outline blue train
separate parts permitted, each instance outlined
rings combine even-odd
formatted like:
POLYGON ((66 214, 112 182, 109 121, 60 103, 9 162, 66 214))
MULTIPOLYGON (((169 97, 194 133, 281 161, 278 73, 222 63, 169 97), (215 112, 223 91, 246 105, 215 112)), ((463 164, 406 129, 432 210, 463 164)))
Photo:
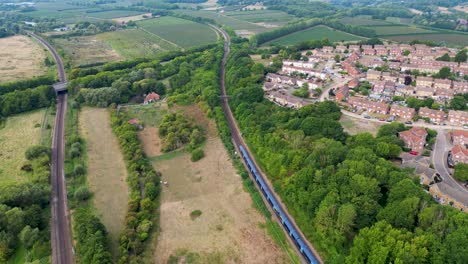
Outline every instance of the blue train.
POLYGON ((254 176, 255 180, 259 186, 267 200, 275 212, 281 220, 282 225, 283 225, 305 259, 311 264, 317 264, 319 263, 316 257, 312 253, 310 249, 304 241, 300 237, 297 231, 279 205, 277 201, 271 192, 268 186, 267 186, 258 172, 250 157, 241 144, 239 147, 240 151, 251 172, 254 176))

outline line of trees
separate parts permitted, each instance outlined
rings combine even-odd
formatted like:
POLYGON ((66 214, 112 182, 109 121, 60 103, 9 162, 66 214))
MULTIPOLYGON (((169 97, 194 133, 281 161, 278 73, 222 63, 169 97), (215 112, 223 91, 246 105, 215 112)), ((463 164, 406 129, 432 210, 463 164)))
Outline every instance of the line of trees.
POLYGON ((139 141, 136 127, 128 124, 129 117, 124 112, 120 112, 115 108, 111 110, 111 123, 113 131, 116 135, 122 148, 127 167, 128 173, 127 181, 130 191, 130 197, 128 207, 128 212, 125 221, 125 229, 120 236, 119 249, 120 257, 118 263, 142 263, 145 243, 148 239, 153 229, 158 229, 158 221, 154 216, 159 205, 160 189, 160 174, 155 171, 143 151, 139 141))
POLYGON ((56 81, 54 77, 48 76, 39 76, 41 77, 37 77, 29 79, 10 82, 2 83, 0 85, 0 95, 1 95, 12 92, 16 90, 25 90, 31 88, 37 87, 43 85, 51 85, 55 83, 56 81))
POLYGON ((0 116, 6 117, 11 115, 16 114, 51 105, 55 100, 55 92, 51 85, 42 85, 33 89, 29 88, 24 90, 17 90, 1 95, 0 96, 0 116))
POLYGON ((369 132, 351 136, 344 132, 338 120, 341 114, 338 106, 332 102, 319 103, 294 110, 282 108, 265 100, 258 80, 264 77, 254 69, 255 63, 250 59, 245 44, 231 45, 231 53, 227 66, 226 80, 231 105, 243 135, 278 193, 304 233, 328 263, 364 263, 376 260, 383 263, 462 263, 468 256, 464 246, 468 241, 468 215, 449 207, 436 204, 419 184, 419 180, 413 173, 398 168, 389 160, 398 156, 402 149, 402 143, 396 135, 402 128, 401 124, 384 125, 375 138, 369 132))

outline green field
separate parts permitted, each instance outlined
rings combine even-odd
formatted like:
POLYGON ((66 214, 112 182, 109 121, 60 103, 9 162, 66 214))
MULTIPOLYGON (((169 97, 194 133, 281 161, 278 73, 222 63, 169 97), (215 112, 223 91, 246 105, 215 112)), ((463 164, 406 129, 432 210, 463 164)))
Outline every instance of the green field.
POLYGON ((418 34, 425 33, 435 33, 436 31, 431 30, 422 28, 415 26, 397 25, 393 25, 395 26, 371 26, 367 27, 367 28, 375 30, 378 36, 402 35, 418 34))
POLYGON ((407 43, 415 40, 432 41, 438 44, 440 43, 451 46, 460 46, 465 47, 468 42, 468 34, 447 34, 442 33, 438 34, 431 34, 409 35, 401 35, 385 37, 389 39, 400 42, 405 42, 407 43))
POLYGON ((177 46, 153 34, 148 33, 138 29, 131 29, 125 30, 104 33, 97 35, 97 38, 106 42, 121 56, 128 59, 143 57, 153 57, 163 51, 177 49, 177 46))
POLYGON ((216 42, 217 38, 216 32, 207 25, 193 22, 191 21, 174 17, 161 17, 159 18, 150 19, 137 22, 137 25, 147 32, 154 34, 182 48, 188 48, 216 42))
POLYGON ((134 11, 128 10, 112 10, 108 11, 90 12, 89 12, 86 14, 90 17, 98 18, 103 19, 111 19, 119 17, 135 16, 136 15, 143 14, 143 12, 134 11))
POLYGON ((341 23, 348 25, 368 26, 372 26, 376 25, 378 26, 391 25, 391 23, 383 20, 378 20, 370 18, 372 17, 366 16, 357 16, 355 17, 345 17, 341 19, 340 20, 341 23))
POLYGON ((246 21, 242 20, 212 11, 207 11, 199 10, 201 11, 193 10, 177 10, 177 12, 197 17, 207 18, 215 20, 217 23, 228 26, 235 30, 247 30, 253 33, 259 33, 264 32, 268 30, 268 28, 246 21))
POLYGON ((271 44, 292 45, 303 41, 318 40, 328 38, 331 42, 352 41, 363 40, 365 38, 329 28, 325 26, 316 26, 305 30, 301 31, 290 34, 280 38, 279 38, 267 43, 271 44))
POLYGON ((273 10, 258 10, 254 11, 233 11, 224 13, 226 16, 240 20, 246 21, 254 23, 269 23, 277 25, 284 24, 295 21, 296 17, 281 11, 273 10))

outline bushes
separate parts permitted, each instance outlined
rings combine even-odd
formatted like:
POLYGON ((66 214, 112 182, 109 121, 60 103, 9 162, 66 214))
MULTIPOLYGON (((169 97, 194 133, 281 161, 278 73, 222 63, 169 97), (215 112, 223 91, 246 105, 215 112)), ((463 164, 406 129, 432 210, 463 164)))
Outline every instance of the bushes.
POLYGON ((48 106, 55 100, 55 93, 52 86, 44 85, 33 89, 29 88, 24 90, 16 90, 12 92, 0 95, 0 115, 7 116, 43 107, 48 106))
POLYGON ((458 163, 460 164, 455 165, 455 169, 454 176, 457 180, 464 182, 468 182, 468 164, 458 163))
POLYGON ((76 190, 74 194, 75 199, 79 200, 80 201, 84 201, 90 198, 91 197, 91 193, 87 187, 86 186, 82 186, 76 190))
POLYGON ((32 160, 41 156, 42 155, 46 155, 50 157, 51 153, 51 152, 50 148, 41 145, 37 145, 35 146, 29 147, 26 152, 25 155, 28 160, 32 160))
POLYGON ((164 143, 162 150, 166 152, 174 150, 190 142, 189 148, 194 149, 202 143, 205 139, 205 138, 199 127, 193 125, 190 121, 181 114, 177 113, 171 113, 164 116, 161 123, 159 127, 159 136, 163 139, 164 143))
POLYGON ((199 148, 196 149, 191 152, 191 161, 194 162, 195 162, 203 158, 205 155, 203 150, 199 148))

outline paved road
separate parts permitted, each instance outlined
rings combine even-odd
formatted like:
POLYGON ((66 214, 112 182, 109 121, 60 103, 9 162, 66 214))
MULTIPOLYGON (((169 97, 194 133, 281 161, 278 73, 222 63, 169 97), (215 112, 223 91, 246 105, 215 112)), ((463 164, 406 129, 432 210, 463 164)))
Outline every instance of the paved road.
MULTIPOLYGON (((306 243, 313 253, 319 263, 323 263, 323 262, 318 253, 309 241, 307 240, 302 232, 297 225, 293 217, 289 213, 279 197, 276 193, 270 181, 260 169, 248 147, 241 135, 240 130, 230 108, 228 102, 228 98, 225 87, 225 67, 230 50, 230 37, 226 32, 216 27, 213 27, 221 33, 225 40, 223 57, 220 72, 220 82, 222 103, 222 107, 230 128, 234 143, 235 146, 239 153, 238 145, 243 145, 251 158, 254 165, 267 185, 271 192, 278 202, 281 208, 285 213, 294 227, 298 232, 302 240, 306 243)), ((302 255, 297 249, 296 245, 291 239, 288 232, 284 229, 283 230, 291 244, 298 254, 302 259, 302 255)), ((274 214, 280 226, 283 226, 278 216, 269 208, 273 216, 274 214)), ((264 196, 262 191, 258 190, 264 200, 265 204, 269 204, 264 196)), ((246 164, 244 163, 249 174, 252 177, 246 164)), ((258 188, 258 185, 254 185, 258 188)))
POLYGON ((449 142, 448 134, 446 130, 439 129, 435 145, 434 146, 434 150, 432 153, 432 162, 436 170, 442 177, 443 181, 436 184, 442 192, 457 201, 468 207, 468 190, 455 180, 451 175, 451 171, 448 167, 447 162, 447 156, 451 146, 449 142))
MULTIPOLYGON (((51 234, 52 264, 71 264, 75 263, 71 232, 70 222, 67 204, 67 193, 64 172, 64 141, 65 120, 67 105, 67 93, 60 93, 57 97, 57 107, 52 144, 51 178, 52 192, 50 199, 51 207, 51 234)), ((58 71, 59 83, 66 83, 66 76, 62 60, 54 48, 41 37, 29 31, 28 34, 40 41, 52 54, 56 62, 58 71)))
POLYGON ((327 89, 323 90, 323 91, 319 98, 319 101, 324 102, 322 101, 329 100, 329 91, 334 88, 338 88, 349 82, 353 78, 347 77, 344 78, 334 77, 332 78, 333 82, 327 89))

